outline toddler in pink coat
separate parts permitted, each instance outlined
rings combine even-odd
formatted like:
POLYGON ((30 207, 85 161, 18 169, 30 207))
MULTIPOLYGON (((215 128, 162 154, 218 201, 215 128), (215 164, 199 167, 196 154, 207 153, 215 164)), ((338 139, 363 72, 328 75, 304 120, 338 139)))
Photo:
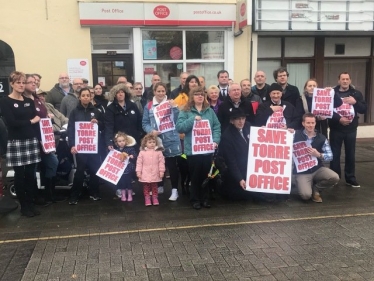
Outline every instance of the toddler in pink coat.
POLYGON ((161 181, 164 175, 165 171, 165 160, 161 150, 158 149, 157 144, 157 137, 152 134, 147 134, 142 140, 140 153, 139 153, 136 165, 136 172, 139 182, 143 182, 143 191, 145 198, 145 205, 148 206, 153 205, 159 205, 158 196, 158 187, 157 183, 161 181), (150 194, 152 190, 152 203, 150 194))

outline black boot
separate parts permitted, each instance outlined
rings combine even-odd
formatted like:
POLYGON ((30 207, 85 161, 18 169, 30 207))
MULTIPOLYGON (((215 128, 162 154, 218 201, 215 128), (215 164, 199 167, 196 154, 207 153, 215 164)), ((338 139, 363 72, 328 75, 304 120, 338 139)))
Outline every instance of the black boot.
POLYGON ((53 203, 59 202, 63 202, 67 200, 67 197, 59 196, 57 196, 55 191, 56 181, 56 177, 53 177, 50 182, 51 182, 50 188, 51 192, 51 198, 53 203))

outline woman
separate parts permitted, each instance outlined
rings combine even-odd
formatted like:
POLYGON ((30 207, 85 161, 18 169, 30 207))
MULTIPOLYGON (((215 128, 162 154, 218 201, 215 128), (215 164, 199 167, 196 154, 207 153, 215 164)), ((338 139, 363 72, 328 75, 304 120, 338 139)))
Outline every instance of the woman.
POLYGON ((140 138, 142 133, 142 118, 140 113, 135 103, 131 101, 131 94, 129 90, 123 83, 117 85, 112 88, 109 94, 109 100, 113 101, 107 108, 105 114, 105 143, 108 149, 112 150, 114 145, 113 138, 116 133, 120 131, 135 138, 138 147, 140 142, 140 138))
MULTIPOLYGON (((305 113, 309 113, 311 112, 313 93, 314 89, 318 87, 318 83, 317 83, 316 79, 312 78, 307 80, 304 86, 304 93, 300 97, 300 98, 296 100, 296 114, 298 121, 298 125, 297 129, 303 129, 302 122, 302 117, 305 113)), ((317 123, 315 129, 322 134, 327 138, 327 128, 328 126, 326 117, 316 116, 317 123)), ((342 101, 338 95, 334 95, 334 108, 338 107, 342 105, 342 101)), ((330 90, 333 88, 324 88, 330 90)))
POLYGON ((214 148, 217 148, 221 134, 221 128, 217 117, 207 101, 203 88, 199 86, 190 91, 188 103, 180 113, 177 121, 176 128, 179 133, 185 133, 184 146, 184 152, 187 156, 188 165, 191 178, 190 200, 194 209, 199 210, 203 206, 207 208, 210 208, 208 187, 203 187, 202 184, 210 169, 212 158, 212 153, 200 154, 193 154, 192 149, 192 132, 196 121, 197 126, 200 120, 208 120, 210 125, 210 137, 214 144, 214 148))
POLYGON ((153 100, 148 103, 145 107, 142 121, 142 125, 143 129, 147 134, 151 133, 161 138, 163 144, 164 150, 165 164, 169 171, 171 181, 172 191, 169 201, 176 201, 178 197, 178 182, 179 178, 177 160, 181 154, 181 146, 178 132, 174 129, 163 133, 159 130, 155 117, 155 108, 161 104, 161 103, 168 102, 173 113, 173 123, 175 124, 178 118, 179 112, 177 107, 172 100, 168 101, 166 96, 167 90, 167 86, 163 83, 160 82, 154 85, 154 95, 153 100))
MULTIPOLYGON (((71 112, 68 125, 68 136, 71 153, 76 155, 76 171, 74 175, 73 185, 71 191, 69 205, 76 205, 82 190, 85 171, 88 167, 90 175, 89 188, 90 194, 90 198, 95 201, 100 200, 99 179, 96 174, 100 167, 101 161, 98 153, 79 153, 75 145, 76 141, 75 137, 76 129, 76 122, 89 122, 98 124, 99 131, 103 129, 103 114, 91 104, 91 94, 88 88, 82 88, 79 92, 79 97, 78 95, 79 102, 78 106, 71 112)), ((100 141, 99 143, 99 152, 100 150, 100 141)))
POLYGON ((9 82, 13 90, 7 97, 2 98, 0 103, 1 109, 8 131, 8 138, 6 158, 7 158, 7 166, 13 167, 15 173, 14 182, 16 193, 21 206, 21 214, 28 217, 32 217, 41 213, 35 208, 32 202, 34 195, 33 185, 29 184, 34 182, 36 163, 41 161, 39 149, 39 144, 36 133, 38 129, 40 118, 37 113, 33 100, 22 95, 25 90, 26 81, 26 77, 24 73, 17 71, 13 71, 9 77, 9 82))
POLYGON ((217 115, 218 109, 219 107, 222 102, 223 101, 219 100, 219 92, 220 92, 218 87, 214 85, 212 85, 208 88, 207 93, 208 101, 210 105, 210 106, 214 111, 217 115))
POLYGON ((200 82, 197 76, 193 75, 189 75, 187 78, 184 86, 181 93, 176 97, 174 101, 177 106, 181 109, 187 104, 189 96, 190 91, 195 88, 199 86, 200 86, 200 82))
POLYGON ((96 108, 103 114, 105 113, 105 108, 103 104, 99 101, 97 101, 96 94, 96 93, 95 89, 89 86, 87 88, 89 89, 90 93, 91 101, 92 105, 96 108))
POLYGON ((103 86, 102 88, 101 84, 96 84, 94 87, 94 92, 95 96, 94 97, 96 102, 100 104, 104 107, 104 110, 108 105, 108 101, 105 97, 105 95, 103 91, 103 86))

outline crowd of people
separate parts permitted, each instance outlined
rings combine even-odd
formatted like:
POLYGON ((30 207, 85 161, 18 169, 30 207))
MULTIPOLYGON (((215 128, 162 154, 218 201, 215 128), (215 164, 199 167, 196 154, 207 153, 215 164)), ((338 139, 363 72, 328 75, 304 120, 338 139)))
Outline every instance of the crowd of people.
POLYGON ((70 152, 76 159, 76 169, 68 201, 70 205, 77 205, 83 192, 84 173, 89 172, 89 196, 93 201, 101 200, 100 179, 96 174, 109 151, 118 151, 121 155, 121 161, 129 161, 117 185, 105 183, 124 202, 132 202, 133 186, 137 180, 143 187, 145 206, 159 205, 158 195, 164 192, 164 183, 167 174, 171 182, 170 201, 176 201, 181 193, 189 195, 193 209, 210 208, 213 191, 231 200, 256 199, 266 199, 267 197, 246 190, 249 137, 252 126, 269 127, 269 121, 274 114, 281 117, 281 123, 277 125, 279 130, 291 130, 294 134, 294 142, 305 141, 309 144, 308 154, 318 159, 318 165, 302 172, 294 171, 294 183, 302 199, 322 203, 321 190, 336 185, 342 176, 340 159, 343 141, 345 146, 344 180, 351 187, 360 187, 355 176, 355 148, 359 114, 365 113, 367 109, 362 93, 352 86, 349 73, 343 72, 339 75, 336 88, 326 88, 334 91, 333 107, 335 112, 330 120, 311 113, 313 91, 318 82, 314 79, 307 80, 301 95, 297 87, 289 84, 287 69, 282 67, 273 72, 275 82, 270 85, 266 83, 266 74, 262 71, 256 71, 254 78, 255 83, 252 87, 250 79, 243 79, 239 84, 232 81, 227 70, 217 72, 218 85, 205 86, 205 79, 185 72, 180 74, 180 86, 170 92, 157 73, 153 74, 151 87, 144 89, 140 81, 132 84, 124 77, 119 78, 117 84, 106 94, 102 85, 89 86, 87 80, 75 78, 71 83, 66 72, 59 75, 58 82, 49 92, 40 89, 41 76, 37 74, 27 74, 17 71, 12 72, 8 78, 13 92, 0 100, 1 118, 5 125, 1 126, 1 137, 8 136, 2 143, 1 153, 6 157, 6 165, 14 169, 14 183, 23 216, 31 217, 41 214, 34 204, 46 206, 52 203, 67 200, 56 196, 55 189, 56 172, 59 162, 55 153, 45 153, 40 144, 41 136, 39 122, 41 118, 51 118, 55 134, 66 124, 70 152), (75 145, 76 122, 88 122, 97 124, 98 132, 98 153, 80 153, 75 145), (194 153, 195 128, 204 123, 214 150, 207 153, 194 153), (156 111, 160 104, 167 104, 172 114, 172 129, 165 132, 159 128, 156 111), (206 182, 213 158, 219 159, 222 183, 206 182), (44 188, 43 193, 38 192, 35 173, 39 168, 44 188), (343 103, 351 116, 342 116, 339 110, 343 103), (326 168, 326 161, 330 161, 330 168, 326 168), (328 126, 330 130, 329 141, 327 133, 328 126))

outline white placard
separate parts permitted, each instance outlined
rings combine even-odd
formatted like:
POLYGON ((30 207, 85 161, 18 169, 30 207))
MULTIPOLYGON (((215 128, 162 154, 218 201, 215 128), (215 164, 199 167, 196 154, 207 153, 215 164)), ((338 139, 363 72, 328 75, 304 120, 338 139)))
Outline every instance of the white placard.
POLYGON ((71 82, 76 78, 85 79, 89 80, 89 68, 88 59, 68 59, 67 62, 67 68, 69 77, 71 82))
POLYGON ((194 123, 192 131, 192 153, 193 155, 214 153, 215 150, 214 145, 212 133, 210 126, 209 120, 198 120, 200 121, 195 120, 194 123))
POLYGON ((312 102, 311 113, 317 116, 325 117, 328 118, 332 118, 333 114, 333 110, 334 98, 335 93, 333 89, 330 90, 318 88, 314 88, 312 102))
POLYGON ((170 131, 175 130, 174 116, 172 108, 169 102, 170 101, 165 101, 154 107, 154 115, 155 119, 158 129, 161 133, 164 133, 170 131))
POLYGON ((258 192, 284 194, 290 194, 291 188, 292 162, 293 134, 287 130, 251 127, 249 150, 248 158, 247 171, 246 190, 254 192, 258 192))
POLYGON ((277 111, 270 115, 267 121, 266 126, 268 128, 272 128, 277 129, 282 128, 286 126, 286 121, 284 117, 283 112, 286 107, 286 105, 284 105, 282 110, 277 111))
POLYGON ((342 117, 344 117, 351 121, 351 123, 355 116, 355 111, 353 105, 346 103, 344 103, 344 99, 342 99, 343 103, 340 107, 336 108, 334 108, 334 111, 342 117))
POLYGON ((39 123, 41 135, 41 142, 42 148, 45 153, 55 152, 56 150, 54 133, 52 123, 50 118, 41 118, 39 123))
POLYGON ((125 170, 129 162, 129 158, 125 159, 125 161, 120 161, 121 152, 120 152, 114 150, 110 151, 102 164, 96 174, 99 177, 115 185, 117 185, 117 184, 125 170))
POLYGON ((98 153, 98 132, 99 134, 98 126, 96 123, 88 122, 75 122, 75 147, 79 154, 80 153, 93 154, 98 153))
POLYGON ((300 141, 302 142, 297 142, 293 144, 293 158, 296 169, 298 173, 306 171, 318 165, 318 160, 315 156, 311 156, 308 151, 308 147, 312 147, 309 143, 305 141, 300 141))

